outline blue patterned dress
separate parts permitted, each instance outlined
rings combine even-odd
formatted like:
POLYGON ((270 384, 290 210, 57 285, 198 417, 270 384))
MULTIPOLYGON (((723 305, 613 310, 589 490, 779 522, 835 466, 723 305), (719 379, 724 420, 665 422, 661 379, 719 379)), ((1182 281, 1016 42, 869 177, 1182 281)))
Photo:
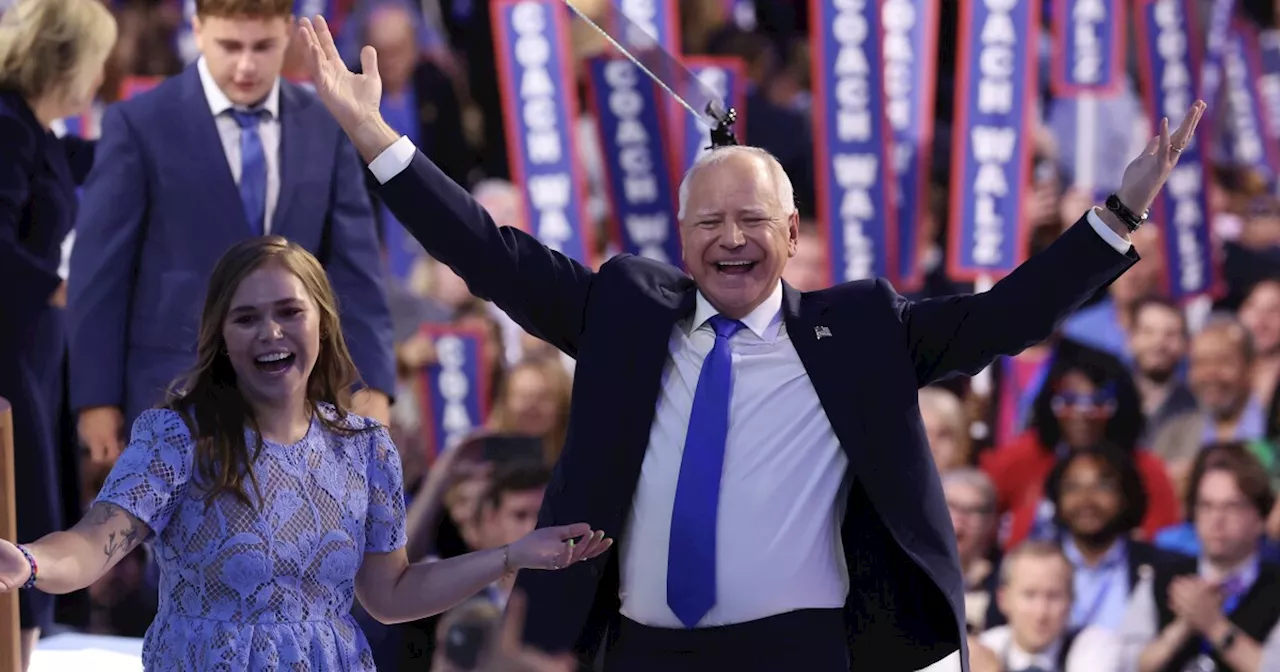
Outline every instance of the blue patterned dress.
MULTIPOLYGON (((369 643, 351 615, 355 579, 365 552, 389 552, 405 546, 401 459, 386 430, 370 419, 349 415, 345 426, 362 431, 346 436, 330 431, 315 419, 303 441, 288 446, 267 442, 253 469, 266 506, 259 510, 252 486, 245 487, 255 509, 227 495, 220 495, 206 508, 201 489, 193 483, 194 442, 180 415, 168 410, 149 410, 135 420, 129 445, 119 458, 96 501, 118 505, 149 526, 161 573, 158 615, 144 636, 143 663, 147 670, 250 671, 374 670, 369 643)), ((256 436, 247 431, 248 445, 254 446, 256 436)))

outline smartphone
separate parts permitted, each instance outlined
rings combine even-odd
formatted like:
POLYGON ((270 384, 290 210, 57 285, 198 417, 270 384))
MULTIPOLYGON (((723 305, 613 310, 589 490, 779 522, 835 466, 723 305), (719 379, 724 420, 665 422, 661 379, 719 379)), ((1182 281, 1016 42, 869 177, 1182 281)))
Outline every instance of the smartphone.
POLYGON ((543 457, 543 444, 541 439, 528 435, 493 435, 480 438, 482 458, 485 462, 504 463, 525 460, 541 461, 543 457))
POLYGON ((486 625, 471 623, 453 625, 446 633, 444 647, 445 658, 452 665, 461 670, 475 670, 479 658, 487 642, 489 629, 486 625))

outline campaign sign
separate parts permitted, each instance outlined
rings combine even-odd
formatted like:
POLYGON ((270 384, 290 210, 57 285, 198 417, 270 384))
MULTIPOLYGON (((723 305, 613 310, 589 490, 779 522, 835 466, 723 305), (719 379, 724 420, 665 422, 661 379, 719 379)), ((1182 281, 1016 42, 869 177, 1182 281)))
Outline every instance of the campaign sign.
POLYGON ((897 223, 898 275, 902 288, 917 288, 924 279, 917 257, 920 247, 920 223, 926 212, 934 128, 934 104, 939 0, 885 0, 881 6, 884 30, 885 88, 888 121, 893 134, 892 154, 895 183, 897 223))
POLYGON ((1264 130, 1270 142, 1280 142, 1280 30, 1268 30, 1256 34, 1256 42, 1246 37, 1246 52, 1256 48, 1260 75, 1258 79, 1258 94, 1261 101, 1264 117, 1264 130))
POLYGON ((483 331, 446 325, 423 325, 421 334, 432 341, 436 354, 436 362, 423 368, 419 376, 419 398, 423 428, 429 456, 435 456, 451 448, 483 425, 488 420, 491 376, 489 341, 483 331))
POLYGON ((1126 5, 1119 0, 1053 0, 1053 11, 1050 83, 1055 96, 1067 97, 1088 93, 1106 95, 1118 93, 1125 82, 1125 21, 1126 5))
POLYGON ((1229 155, 1234 162, 1251 167, 1270 180, 1275 178, 1278 155, 1273 136, 1269 136, 1266 130, 1266 117, 1260 95, 1261 68, 1256 29, 1242 20, 1235 20, 1224 46, 1223 61, 1223 93, 1226 113, 1225 128, 1229 155))
MULTIPOLYGON (((1183 299, 1211 292, 1215 289, 1214 263, 1209 225, 1212 218, 1207 197, 1208 176, 1204 148, 1211 146, 1209 129, 1202 127, 1179 156, 1179 161, 1152 206, 1151 219, 1162 226, 1169 276, 1169 291, 1172 298, 1183 299)), ((1137 0, 1137 35, 1139 46, 1139 77, 1148 117, 1152 120, 1154 136, 1161 118, 1168 118, 1171 128, 1179 124, 1197 97, 1201 76, 1199 45, 1191 36, 1196 34, 1184 0, 1137 0)))
POLYGON ((559 0, 494 0, 493 28, 512 182, 524 186, 526 217, 534 235, 543 245, 590 266, 594 245, 574 136, 577 113, 577 93, 572 67, 567 10, 559 0))
POLYGON ((888 124, 885 90, 884 35, 879 0, 811 0, 810 33, 813 37, 812 77, 814 85, 815 156, 818 222, 827 244, 830 284, 875 277, 895 278, 897 271, 897 213, 893 193, 892 139, 888 124))
POLYGON ((612 209, 613 240, 621 252, 675 264, 680 262, 680 244, 672 176, 666 154, 663 113, 666 101, 660 97, 657 87, 635 64, 621 56, 601 56, 588 60, 590 101, 595 113, 612 209))
MULTIPOLYGON (((605 5, 605 20, 618 34, 621 25, 622 43, 648 68, 667 81, 676 81, 674 74, 667 72, 670 60, 662 56, 658 50, 678 57, 682 52, 682 48, 677 0, 609 0, 605 5)), ((665 135, 664 154, 668 162, 670 175, 679 175, 683 127, 680 123, 680 117, 690 115, 673 97, 664 95, 662 99, 665 135)))
POLYGON ((120 100, 128 100, 133 98, 154 88, 166 78, 155 76, 131 76, 124 79, 120 88, 120 100))
POLYGON ((1022 225, 1023 202, 1030 183, 1033 127, 1036 111, 1039 0, 962 0, 960 14, 960 45, 957 63, 957 96, 954 119, 948 269, 951 278, 974 281, 981 277, 994 278, 1016 269, 1026 253, 1026 227, 1022 225))
MULTIPOLYGON (((726 101, 726 106, 734 108, 737 112, 736 128, 746 129, 746 85, 745 64, 737 57, 690 56, 682 59, 684 64, 704 86, 726 101)), ((684 125, 683 141, 684 147, 680 169, 676 174, 677 181, 683 177, 683 172, 688 170, 711 146, 710 127, 704 120, 687 113, 680 118, 684 125)))
POLYGON ((98 139, 100 131, 97 114, 93 111, 80 115, 66 118, 61 121, 65 132, 64 135, 76 137, 88 140, 94 140, 98 139))
MULTIPOLYGON (((1222 60, 1236 5, 1236 0, 1212 0, 1208 17, 1208 29, 1204 37, 1205 50, 1200 72, 1199 89, 1201 97, 1212 110, 1216 107, 1216 96, 1222 80, 1222 60)), ((1188 3, 1182 8, 1183 14, 1190 12, 1191 22, 1185 27, 1185 34, 1188 40, 1199 45, 1199 26, 1194 11, 1196 5, 1188 3)), ((1219 123, 1213 119, 1214 115, 1206 115, 1210 124, 1219 123)))

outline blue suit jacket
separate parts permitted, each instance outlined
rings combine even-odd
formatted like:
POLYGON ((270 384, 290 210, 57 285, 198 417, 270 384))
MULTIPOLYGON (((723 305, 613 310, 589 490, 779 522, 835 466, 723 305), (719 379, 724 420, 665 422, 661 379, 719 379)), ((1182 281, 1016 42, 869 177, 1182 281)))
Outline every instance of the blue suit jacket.
MULTIPOLYGON (((230 246, 252 234, 195 66, 144 94, 106 109, 94 167, 84 188, 70 270, 69 297, 71 396, 73 407, 120 406, 128 420, 162 400, 163 390, 192 364, 199 318, 211 269, 230 246)), ((356 364, 367 385, 390 394, 395 386, 391 332, 375 226, 364 182, 364 168, 349 140, 310 92, 284 81, 280 89, 281 149, 281 189, 271 228, 315 254, 325 266, 341 303, 343 331, 356 364)))
MULTIPOLYGON (((848 459, 853 480, 841 534, 852 583, 846 605, 847 637, 855 669, 891 672, 922 669, 960 648, 967 662, 963 587, 953 529, 917 405, 917 389, 955 372, 976 373, 1001 354, 1014 354, 1048 337, 1058 323, 1137 260, 1137 254, 1120 255, 1083 220, 987 293, 910 302, 883 280, 858 281, 804 294, 784 285, 783 313, 787 329, 848 459), (831 337, 816 338, 821 326, 831 337)), ((616 256, 595 272, 551 251, 515 228, 499 228, 468 195, 419 153, 411 165, 381 188, 393 213, 433 256, 452 267, 477 296, 492 300, 527 330, 577 359, 568 439, 545 496, 538 526, 586 522, 622 541, 649 436, 673 326, 694 312, 696 287, 676 266, 627 255, 616 256)), ((574 650, 589 661, 619 614, 617 554, 608 554, 559 572, 521 572, 516 584, 530 599, 525 638, 545 650, 574 650)))

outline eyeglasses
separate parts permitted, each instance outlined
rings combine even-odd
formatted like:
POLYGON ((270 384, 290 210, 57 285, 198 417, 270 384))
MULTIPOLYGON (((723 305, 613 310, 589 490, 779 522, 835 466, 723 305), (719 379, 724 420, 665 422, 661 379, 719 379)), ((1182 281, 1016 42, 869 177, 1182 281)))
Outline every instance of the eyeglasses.
POLYGON ((1071 392, 1060 392, 1054 395, 1051 401, 1051 408, 1056 413, 1074 412, 1081 413, 1103 412, 1112 414, 1116 409, 1116 402, 1115 395, 1107 390, 1103 390, 1090 394, 1071 392))
POLYGON ((955 514, 967 517, 982 517, 992 514, 992 507, 981 505, 971 505, 952 501, 948 501, 947 506, 950 511, 955 514))
POLYGON ((1214 502, 1198 500, 1195 503, 1195 510, 1198 515, 1206 515, 1220 512, 1235 516, 1243 515, 1249 512, 1256 512, 1255 508, 1247 502, 1239 500, 1235 500, 1220 502, 1214 502))
POLYGON ((1115 494, 1120 491, 1119 483, 1113 479, 1105 478, 1100 480, 1085 482, 1064 480, 1061 484, 1060 490, 1062 495, 1089 494, 1102 494, 1106 495, 1115 494))

